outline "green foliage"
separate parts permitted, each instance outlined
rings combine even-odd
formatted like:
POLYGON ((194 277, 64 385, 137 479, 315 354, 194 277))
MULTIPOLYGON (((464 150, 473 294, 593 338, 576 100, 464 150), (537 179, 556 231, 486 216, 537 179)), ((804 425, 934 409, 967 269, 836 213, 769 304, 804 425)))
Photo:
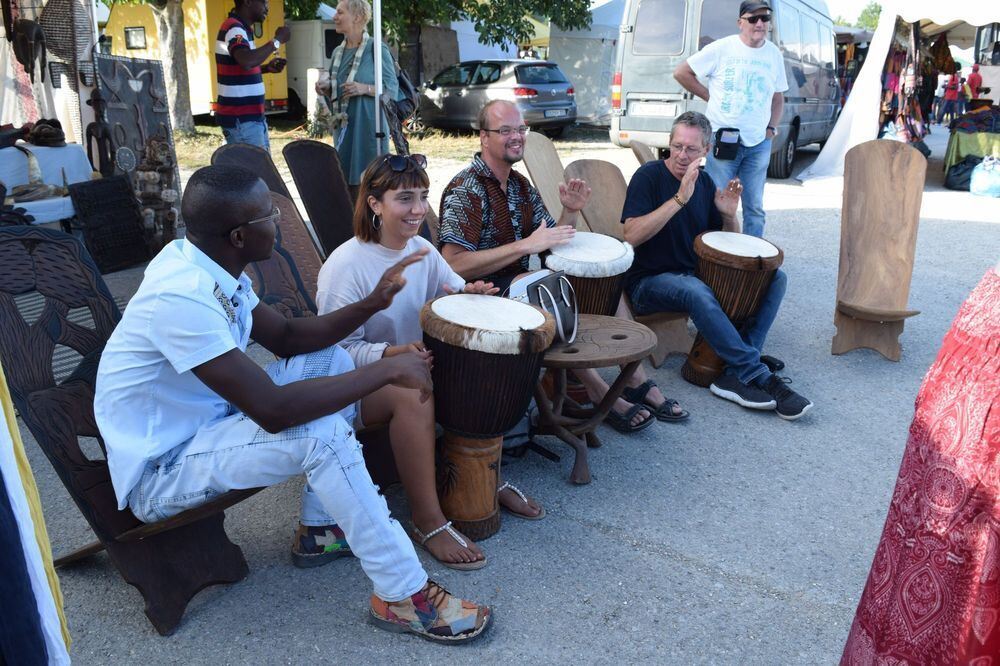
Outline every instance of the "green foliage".
POLYGON ((866 30, 874 31, 877 26, 882 9, 881 5, 873 0, 871 0, 863 9, 855 25, 866 30))
MULTIPOLYGON (((533 35, 533 30, 526 14, 552 20, 567 29, 582 29, 590 26, 589 0, 524 0, 520 2, 499 1, 483 2, 476 0, 382 0, 383 32, 388 42, 401 43, 411 27, 468 19, 475 25, 481 43, 489 45, 526 43, 533 35)), ((285 15, 290 19, 313 19, 320 0, 285 0, 285 15)))
POLYGON ((833 20, 834 25, 844 26, 849 27, 854 27, 854 22, 841 15, 837 15, 833 20))

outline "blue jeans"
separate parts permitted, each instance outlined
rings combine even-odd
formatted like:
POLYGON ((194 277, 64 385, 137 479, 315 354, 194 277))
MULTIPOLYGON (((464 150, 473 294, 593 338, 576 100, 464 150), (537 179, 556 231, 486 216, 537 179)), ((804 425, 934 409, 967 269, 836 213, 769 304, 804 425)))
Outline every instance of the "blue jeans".
POLYGON ((629 295, 636 313, 642 315, 665 311, 688 312, 699 331, 727 366, 727 370, 745 384, 757 381, 765 381, 771 373, 760 360, 760 353, 769 330, 776 316, 786 290, 787 276, 778 270, 755 316, 743 326, 742 332, 737 329, 723 311, 710 287, 690 273, 663 273, 642 278, 634 285, 629 295))
MULTIPOLYGON (((400 601, 420 590, 428 580, 405 530, 391 516, 385 500, 371 480, 352 424, 357 420, 353 403, 338 412, 277 433, 268 433, 239 411, 201 427, 193 437, 147 465, 140 482, 129 494, 129 507, 142 522, 160 521, 204 503, 230 490, 270 486, 294 476, 305 475, 307 482, 302 495, 302 523, 308 525, 338 523, 343 530, 351 547, 374 586, 375 594, 385 601, 400 601)), ((320 351, 276 361, 266 369, 272 381, 280 385, 316 377, 337 375, 353 370, 354 364, 346 351, 337 345, 320 351)))
POLYGON ((765 217, 763 206, 763 192, 772 143, 769 138, 754 146, 748 148, 741 143, 738 148, 736 157, 732 160, 717 160, 710 151, 705 169, 719 189, 725 188, 733 177, 739 177, 743 187, 742 201, 743 207, 743 233, 759 237, 763 236, 765 217))
POLYGON ((265 119, 257 121, 239 121, 238 119, 233 127, 222 127, 225 140, 227 144, 242 143, 253 145, 270 152, 270 148, 267 123, 265 119))

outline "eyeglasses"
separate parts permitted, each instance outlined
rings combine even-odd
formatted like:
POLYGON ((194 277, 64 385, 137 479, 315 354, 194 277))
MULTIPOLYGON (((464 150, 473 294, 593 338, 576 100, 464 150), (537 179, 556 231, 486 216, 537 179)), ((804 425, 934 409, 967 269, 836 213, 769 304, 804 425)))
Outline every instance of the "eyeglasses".
POLYGON ((515 128, 515 127, 504 126, 497 129, 484 129, 481 131, 492 133, 496 133, 503 137, 509 137, 515 132, 522 136, 527 135, 530 131, 530 126, 522 125, 515 128))
POLYGON ((740 17, 748 22, 755 25, 759 22, 769 23, 771 20, 771 15, 757 15, 755 16, 750 16, 740 17))
POLYGON ((235 225, 220 235, 224 238, 229 236, 232 232, 241 227, 244 226, 268 222, 278 223, 281 217, 281 212, 279 208, 275 206, 272 211, 268 216, 252 220, 235 225))
POLYGON ((705 151, 705 149, 701 147, 694 147, 671 144, 669 147, 671 154, 697 155, 705 151))
POLYGON ((382 164, 388 163, 391 170, 398 173, 406 171, 410 163, 421 169, 426 169, 427 165, 427 159, 425 155, 421 154, 402 155, 396 154, 389 154, 384 157, 382 164))

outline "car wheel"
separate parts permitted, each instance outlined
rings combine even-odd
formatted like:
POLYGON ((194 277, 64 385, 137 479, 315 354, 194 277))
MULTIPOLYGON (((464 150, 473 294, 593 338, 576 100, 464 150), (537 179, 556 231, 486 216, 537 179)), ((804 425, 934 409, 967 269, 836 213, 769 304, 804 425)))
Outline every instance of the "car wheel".
POLYGON ((561 137, 565 132, 566 126, 558 126, 560 127, 541 129, 542 133, 549 138, 554 139, 561 137))
POLYGON ((410 118, 403 122, 403 126, 407 133, 419 136, 424 134, 427 130, 427 126, 418 112, 415 112, 410 118))
POLYGON ((786 179, 790 177, 796 151, 796 147, 798 128, 792 125, 789 129, 787 137, 780 150, 772 154, 768 170, 768 176, 780 179, 786 179))

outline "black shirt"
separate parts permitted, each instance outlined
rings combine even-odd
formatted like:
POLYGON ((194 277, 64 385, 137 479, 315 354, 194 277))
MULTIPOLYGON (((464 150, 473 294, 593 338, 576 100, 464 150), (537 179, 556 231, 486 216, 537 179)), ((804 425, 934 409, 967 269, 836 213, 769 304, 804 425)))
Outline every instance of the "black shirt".
MULTIPOLYGON (((626 289, 631 290, 640 278, 665 272, 694 272, 697 260, 693 247, 694 238, 705 231, 722 230, 722 217, 714 202, 716 187, 710 176, 703 171, 697 180, 694 192, 687 204, 676 213, 657 234, 635 248, 635 259, 626 277, 626 289)), ((634 174, 629 184, 621 220, 623 224, 627 218, 641 217, 657 209, 679 192, 680 182, 667 168, 663 160, 657 160, 643 165, 634 174)))

